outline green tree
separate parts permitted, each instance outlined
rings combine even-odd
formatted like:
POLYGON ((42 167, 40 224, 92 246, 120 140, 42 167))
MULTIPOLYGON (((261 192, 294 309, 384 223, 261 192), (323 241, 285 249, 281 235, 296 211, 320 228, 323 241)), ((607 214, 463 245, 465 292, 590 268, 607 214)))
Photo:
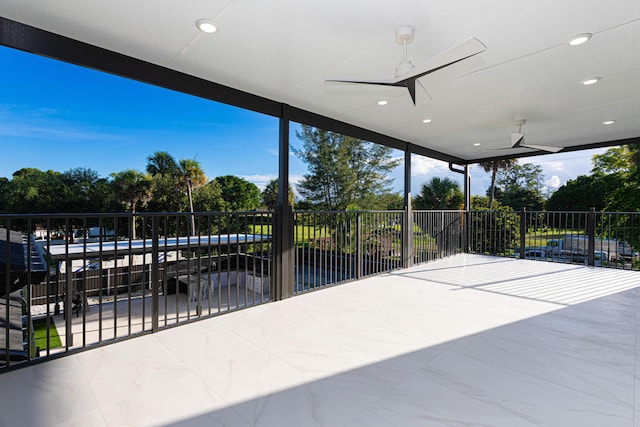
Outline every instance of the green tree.
POLYGON ((471 209, 473 210, 484 209, 489 210, 498 209, 502 207, 501 203, 497 200, 493 200, 493 206, 491 209, 489 208, 490 200, 490 196, 486 196, 473 195, 471 198, 471 209))
POLYGON ((343 210, 352 204, 364 204, 371 196, 379 195, 387 192, 392 181, 386 176, 399 164, 399 160, 392 160, 390 148, 333 132, 304 125, 295 134, 303 143, 303 149, 296 151, 296 155, 306 164, 309 172, 298 185, 298 189, 303 198, 310 202, 317 208, 331 210, 343 210))
POLYGON ((546 210, 553 211, 586 211, 593 207, 598 211, 604 210, 611 195, 622 183, 619 173, 614 173, 599 176, 597 175, 581 175, 574 179, 568 181, 554 192, 545 203, 546 210))
POLYGON ((152 184, 151 177, 136 170, 128 169, 123 171, 111 174, 112 180, 112 186, 116 199, 128 209, 133 214, 131 232, 132 239, 136 238, 136 215, 138 205, 143 205, 152 197, 152 184))
POLYGON ((194 159, 181 159, 179 162, 179 170, 178 175, 179 181, 185 190, 186 190, 189 208, 189 212, 191 213, 191 233, 195 233, 195 223, 193 199, 193 190, 205 184, 208 181, 199 162, 194 159))
POLYGON ((530 190, 541 193, 544 183, 545 178, 541 166, 528 163, 523 164, 513 164, 510 168, 500 170, 497 174, 496 184, 504 189, 505 193, 521 188, 530 190))
POLYGON ((224 210, 225 202, 222 196, 222 190, 217 180, 211 180, 211 181, 195 190, 194 191, 193 198, 194 208, 196 212, 219 212, 224 210))
POLYGON ((474 201, 472 197, 472 205, 475 201, 474 211, 469 220, 469 245, 472 252, 482 254, 500 255, 507 254, 514 250, 519 240, 520 232, 520 222, 518 213, 516 213, 508 206, 501 206, 496 202, 492 210, 482 206, 482 203, 488 205, 488 196, 474 201))
POLYGON ((11 202, 10 194, 11 192, 11 182, 5 177, 0 177, 0 213, 9 213, 11 202))
POLYGON ((64 212, 99 212, 112 211, 116 209, 115 201, 112 195, 108 180, 100 177, 97 171, 86 168, 74 168, 62 173, 60 178, 63 184, 64 191, 61 189, 60 203, 64 212))
POLYGON ((507 170, 517 163, 517 159, 504 159, 502 160, 496 160, 485 162, 479 163, 479 166, 487 173, 491 172, 491 179, 489 199, 489 204, 488 208, 490 211, 493 207, 493 203, 495 199, 495 192, 496 176, 500 170, 507 170))
POLYGON ((234 212, 239 211, 247 211, 256 209, 260 207, 261 201, 260 190, 256 185, 246 180, 236 176, 230 175, 215 177, 215 180, 221 189, 223 199, 225 203, 225 210, 234 212))
POLYGON ((504 206, 509 206, 515 210, 519 210, 525 207, 531 210, 541 210, 544 203, 542 196, 542 190, 544 186, 544 175, 540 166, 528 163, 522 165, 518 164, 514 164, 508 169, 502 169, 497 174, 496 181, 496 185, 502 188, 504 193, 501 201, 504 206))
POLYGON ((155 151, 152 155, 147 157, 147 161, 146 172, 153 176, 162 175, 177 176, 180 168, 174 157, 166 151, 155 151))
POLYGON ((525 208, 529 211, 541 211, 544 206, 544 200, 539 192, 531 189, 517 187, 505 193, 502 200, 503 206, 508 206, 517 211, 519 211, 525 208))
POLYGON ((371 209, 390 210, 403 210, 405 202, 404 201, 404 196, 398 193, 386 192, 376 197, 366 206, 371 206, 371 209))
POLYGON ((414 204, 415 208, 425 210, 448 209, 459 209, 464 201, 464 196, 458 183, 446 177, 445 178, 433 177, 429 182, 423 184, 420 194, 415 197, 414 204))
POLYGON ((9 211, 13 213, 56 213, 64 211, 65 199, 59 195, 64 195, 67 191, 65 184, 60 173, 52 170, 42 171, 36 168, 24 168, 14 172, 9 191, 10 206, 9 211))
MULTIPOLYGON (((266 208, 270 210, 274 210, 277 204, 278 198, 278 179, 276 178, 268 182, 261 194, 263 204, 266 208)), ((291 185, 289 185, 288 198, 288 202, 290 206, 293 206, 295 201, 295 196, 291 185)))
POLYGON ((152 176, 153 184, 153 196, 148 205, 149 210, 159 212, 178 212, 183 211, 188 204, 188 199, 184 188, 179 179, 180 169, 179 164, 172 155, 165 151, 157 151, 147 158, 146 171, 152 176))
POLYGON ((593 167, 592 171, 597 179, 603 179, 607 174, 617 181, 617 185, 606 198, 605 210, 623 212, 635 212, 640 211, 640 145, 635 144, 609 148, 605 153, 598 155, 594 155, 592 159, 593 167))

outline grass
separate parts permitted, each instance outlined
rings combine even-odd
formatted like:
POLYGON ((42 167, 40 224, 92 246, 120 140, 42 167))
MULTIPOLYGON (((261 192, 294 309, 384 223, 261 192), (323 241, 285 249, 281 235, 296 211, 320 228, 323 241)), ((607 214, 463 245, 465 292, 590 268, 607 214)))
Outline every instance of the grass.
MULTIPOLYGON (((331 231, 329 227, 321 226, 316 227, 303 225, 296 225, 293 232, 296 243, 307 243, 311 240, 323 238, 331 236, 331 231)), ((254 234, 263 234, 268 235, 272 234, 272 229, 270 225, 249 225, 249 231, 254 234)))
MULTIPOLYGON (((39 349, 47 349, 47 322, 46 317, 42 319, 34 320, 33 323, 34 333, 34 337, 36 345, 39 349)), ((49 319, 49 348, 61 347, 62 345, 59 335, 53 321, 53 319, 49 319)))
POLYGON ((541 230, 534 232, 528 232, 525 237, 526 245, 535 247, 540 246, 546 246, 548 241, 554 239, 564 239, 568 235, 584 235, 584 230, 573 230, 567 229, 557 230, 551 228, 545 231, 541 230))

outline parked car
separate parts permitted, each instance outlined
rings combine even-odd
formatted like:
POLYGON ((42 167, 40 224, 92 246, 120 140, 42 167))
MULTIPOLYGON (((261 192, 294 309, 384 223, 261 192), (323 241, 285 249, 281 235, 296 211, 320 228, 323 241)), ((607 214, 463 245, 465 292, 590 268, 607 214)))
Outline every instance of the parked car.
POLYGON ((527 259, 539 260, 543 260, 545 261, 550 259, 551 254, 546 251, 546 250, 540 248, 537 248, 533 249, 529 249, 525 250, 525 254, 524 258, 527 259))

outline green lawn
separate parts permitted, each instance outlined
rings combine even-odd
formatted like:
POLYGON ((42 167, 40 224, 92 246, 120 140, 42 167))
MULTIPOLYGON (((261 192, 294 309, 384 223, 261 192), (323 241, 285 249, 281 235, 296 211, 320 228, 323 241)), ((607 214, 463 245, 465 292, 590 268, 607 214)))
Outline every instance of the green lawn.
MULTIPOLYGON (((331 236, 331 231, 329 227, 323 226, 316 227, 310 226, 296 225, 294 231, 294 238, 296 243, 307 243, 311 240, 323 238, 331 236)), ((271 235, 272 233, 271 225, 250 225, 249 229, 251 233, 256 234, 271 235)))
POLYGON ((583 235, 585 230, 569 230, 563 229, 561 230, 549 229, 546 231, 528 232, 525 238, 526 246, 537 247, 542 246, 546 246, 548 241, 554 239, 561 240, 565 238, 565 236, 572 235, 583 235))
MULTIPOLYGON (((39 349, 44 350, 47 348, 47 338, 46 319, 43 318, 33 321, 34 337, 36 344, 39 349)), ((52 319, 49 319, 49 348, 61 347, 62 345, 59 335, 52 319)))

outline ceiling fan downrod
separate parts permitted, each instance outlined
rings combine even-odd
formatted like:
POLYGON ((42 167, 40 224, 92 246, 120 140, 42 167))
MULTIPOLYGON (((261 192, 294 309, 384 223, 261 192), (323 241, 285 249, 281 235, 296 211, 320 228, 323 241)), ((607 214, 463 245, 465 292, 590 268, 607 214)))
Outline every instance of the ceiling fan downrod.
POLYGON ((407 59, 408 55, 408 44, 412 43, 414 39, 414 28, 408 26, 399 28, 396 32, 396 43, 403 45, 403 59, 396 68, 395 73, 396 78, 401 76, 407 73, 413 69, 414 65, 407 59))

